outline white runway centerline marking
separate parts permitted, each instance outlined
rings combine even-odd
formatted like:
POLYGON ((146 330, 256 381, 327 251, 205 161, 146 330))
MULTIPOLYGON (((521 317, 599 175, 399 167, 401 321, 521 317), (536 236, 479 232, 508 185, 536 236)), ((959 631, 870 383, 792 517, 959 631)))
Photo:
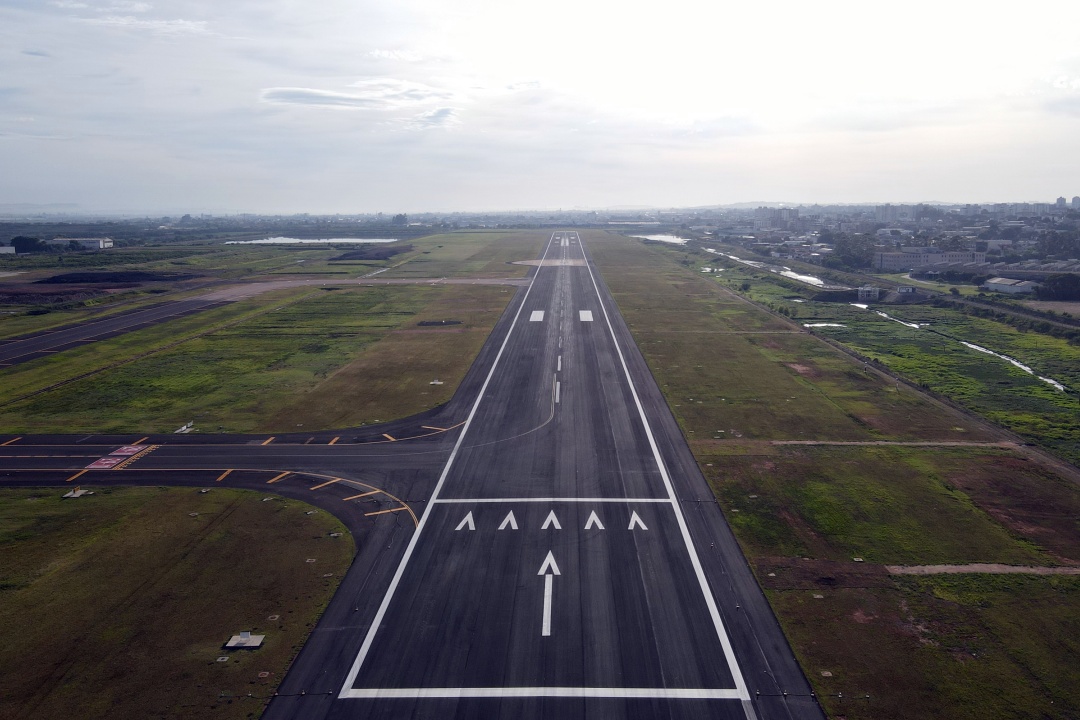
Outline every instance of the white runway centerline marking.
POLYGON ((530 319, 531 322, 539 322, 544 320, 545 311, 536 310, 531 312, 530 319))
POLYGON ((551 551, 549 551, 537 575, 545 576, 545 585, 542 630, 542 636, 551 636, 551 612, 553 585, 553 579, 555 575, 562 575, 551 551))

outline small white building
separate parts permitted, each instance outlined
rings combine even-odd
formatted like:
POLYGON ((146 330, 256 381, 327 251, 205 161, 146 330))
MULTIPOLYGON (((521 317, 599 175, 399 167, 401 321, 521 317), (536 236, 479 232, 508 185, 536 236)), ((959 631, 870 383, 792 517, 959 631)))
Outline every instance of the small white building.
POLYGON ((997 292, 1009 294, 1020 294, 1033 293, 1039 284, 1032 281, 997 277, 987 280, 982 287, 991 292, 997 292))
POLYGON ((15 254, 16 251, 14 247, 10 246, 0 246, 0 254, 15 254))

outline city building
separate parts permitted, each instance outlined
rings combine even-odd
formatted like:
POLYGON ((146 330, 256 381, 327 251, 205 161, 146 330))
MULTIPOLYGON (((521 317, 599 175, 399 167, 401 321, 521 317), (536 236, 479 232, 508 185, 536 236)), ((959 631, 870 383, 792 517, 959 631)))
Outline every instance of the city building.
POLYGON ((925 266, 941 264, 954 264, 983 263, 987 260, 985 252, 967 251, 942 251, 938 248, 928 247, 903 247, 900 252, 877 252, 874 256, 873 267, 878 270, 887 271, 903 271, 925 266))

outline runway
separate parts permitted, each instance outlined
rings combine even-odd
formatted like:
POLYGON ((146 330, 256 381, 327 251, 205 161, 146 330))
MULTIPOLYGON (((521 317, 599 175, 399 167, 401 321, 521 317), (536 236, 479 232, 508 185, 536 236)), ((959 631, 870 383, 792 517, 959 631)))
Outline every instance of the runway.
POLYGON ((266 710, 265 718, 551 717, 824 718, 670 411, 576 232, 555 232, 528 285, 519 290, 451 404, 423 416, 360 431, 267 437, 170 436, 166 437, 0 438, 0 478, 7 485, 98 481, 243 486, 290 494, 338 512, 357 538, 358 556, 331 604, 266 710), (132 461, 72 477, 119 443, 136 447, 132 461))

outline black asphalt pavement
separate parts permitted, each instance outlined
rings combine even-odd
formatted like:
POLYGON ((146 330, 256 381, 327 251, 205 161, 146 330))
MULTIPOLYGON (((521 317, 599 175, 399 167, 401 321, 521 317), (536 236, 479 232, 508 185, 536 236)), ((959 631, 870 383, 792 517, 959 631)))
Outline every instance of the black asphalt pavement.
POLYGON ((823 718, 823 714, 653 378, 576 233, 556 232, 530 285, 519 290, 453 400, 442 408, 398 422, 346 431, 270 436, 0 436, 0 482, 7 485, 171 484, 248 487, 304 499, 340 516, 357 539, 358 555, 332 602, 266 710, 265 718, 474 718, 511 717, 823 718))

